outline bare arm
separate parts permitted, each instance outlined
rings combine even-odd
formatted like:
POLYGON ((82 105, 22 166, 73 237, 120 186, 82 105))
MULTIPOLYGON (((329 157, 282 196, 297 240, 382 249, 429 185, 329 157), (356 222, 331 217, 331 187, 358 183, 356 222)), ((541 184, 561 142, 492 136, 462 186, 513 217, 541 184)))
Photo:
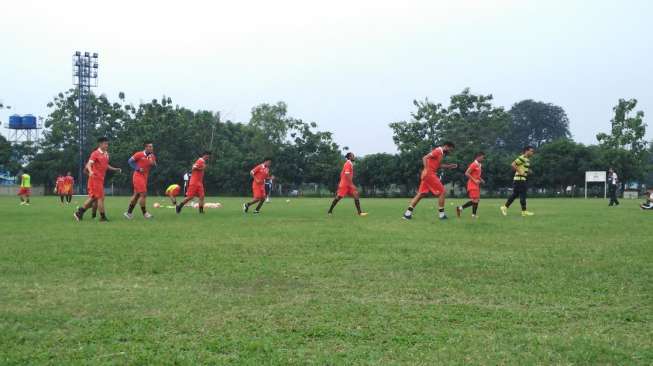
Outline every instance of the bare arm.
POLYGON ((442 164, 441 167, 445 169, 455 169, 459 166, 457 164, 453 163, 451 164, 442 164))
POLYGON ((465 176, 471 180, 475 183, 479 184, 479 181, 475 179, 475 178, 471 176, 471 167, 472 169, 471 165, 470 168, 469 166, 465 172, 465 176))
POLYGON ((95 163, 91 160, 89 160, 86 165, 85 168, 88 173, 89 177, 93 176, 92 165, 95 163))
POLYGON ((121 168, 117 168, 110 165, 107 166, 109 170, 116 171, 118 171, 120 173, 122 171, 121 168))

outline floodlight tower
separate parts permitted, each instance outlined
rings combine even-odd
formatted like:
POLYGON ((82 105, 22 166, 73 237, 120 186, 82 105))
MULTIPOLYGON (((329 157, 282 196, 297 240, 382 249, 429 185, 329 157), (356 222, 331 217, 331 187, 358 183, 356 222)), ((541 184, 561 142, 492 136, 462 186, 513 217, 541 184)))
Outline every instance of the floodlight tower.
POLYGON ((92 56, 89 52, 84 52, 76 51, 72 58, 72 63, 73 85, 77 87, 78 97, 78 130, 79 158, 78 176, 79 192, 83 192, 86 186, 84 172, 85 158, 88 152, 87 131, 89 122, 89 100, 91 92, 91 87, 97 87, 98 69, 98 54, 93 52, 92 56))

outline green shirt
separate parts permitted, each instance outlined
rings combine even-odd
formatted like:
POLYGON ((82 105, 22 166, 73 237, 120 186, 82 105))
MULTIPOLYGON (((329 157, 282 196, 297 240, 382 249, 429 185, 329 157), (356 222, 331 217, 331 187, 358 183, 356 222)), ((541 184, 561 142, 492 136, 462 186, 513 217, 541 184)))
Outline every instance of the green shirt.
POLYGON ((530 172, 530 161, 528 157, 522 154, 513 162, 518 168, 514 176, 514 181, 526 181, 528 176, 530 172))
POLYGON ((31 188, 30 177, 28 174, 25 174, 21 175, 21 182, 20 187, 25 188, 31 188))

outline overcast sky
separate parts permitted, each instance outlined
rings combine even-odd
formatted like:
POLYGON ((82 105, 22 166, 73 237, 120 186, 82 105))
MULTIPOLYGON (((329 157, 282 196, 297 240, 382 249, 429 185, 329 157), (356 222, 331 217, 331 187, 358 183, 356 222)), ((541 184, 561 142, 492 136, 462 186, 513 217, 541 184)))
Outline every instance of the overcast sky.
POLYGON ((493 93, 497 105, 508 107, 524 98, 560 104, 569 115, 573 137, 582 143, 595 143, 596 132, 608 131, 612 108, 619 98, 637 98, 649 121, 653 107, 653 1, 496 0, 294 1, 121 1, 20 1, 4 2, 0 24, 0 100, 14 107, 11 111, 0 110, 3 127, 11 113, 47 115, 46 103, 58 92, 71 88, 71 56, 75 50, 100 53, 99 85, 95 93, 105 93, 114 101, 121 90, 133 104, 167 95, 177 104, 194 109, 220 110, 228 119, 247 122, 252 105, 287 101, 291 116, 318 123, 321 129, 333 131, 337 142, 360 154, 395 151, 388 123, 411 118, 412 100, 426 98, 447 104, 449 96, 469 86, 474 93, 493 93))

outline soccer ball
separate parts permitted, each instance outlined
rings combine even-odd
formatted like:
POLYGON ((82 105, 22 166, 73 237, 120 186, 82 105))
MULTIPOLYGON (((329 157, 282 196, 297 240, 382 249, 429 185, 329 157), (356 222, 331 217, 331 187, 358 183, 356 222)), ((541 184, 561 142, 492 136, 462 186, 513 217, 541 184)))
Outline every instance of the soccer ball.
POLYGON ((154 208, 159 208, 162 206, 157 202, 156 201, 153 205, 154 208))
POLYGON ((290 203, 290 199, 288 199, 287 198, 286 203, 290 203))

